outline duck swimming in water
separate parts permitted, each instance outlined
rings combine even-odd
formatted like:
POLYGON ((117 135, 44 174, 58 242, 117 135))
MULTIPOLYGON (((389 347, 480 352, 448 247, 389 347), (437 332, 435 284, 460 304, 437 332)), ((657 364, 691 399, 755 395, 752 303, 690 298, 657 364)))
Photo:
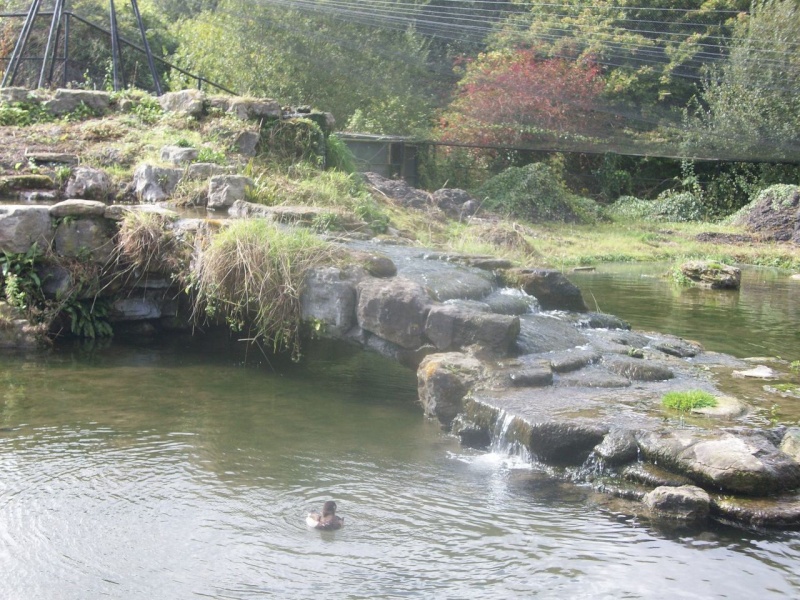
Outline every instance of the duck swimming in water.
POLYGON ((329 501, 324 503, 321 515, 315 512, 309 513, 306 519, 306 524, 310 527, 321 530, 338 530, 344 525, 344 518, 340 517, 335 514, 337 506, 335 502, 329 501))

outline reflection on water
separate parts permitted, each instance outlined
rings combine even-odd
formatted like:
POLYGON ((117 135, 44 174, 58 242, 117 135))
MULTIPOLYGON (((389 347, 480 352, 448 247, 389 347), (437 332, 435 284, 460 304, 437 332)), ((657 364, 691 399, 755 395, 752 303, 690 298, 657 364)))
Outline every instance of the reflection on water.
POLYGON ((703 531, 660 529, 598 506, 590 490, 556 481, 497 456, 467 451, 423 417, 416 404, 415 375, 364 352, 313 350, 305 367, 281 363, 190 344, 151 349, 128 347, 116 342, 102 352, 82 354, 65 348, 35 360, 1 358, 0 424, 0 599, 164 598, 512 598, 684 598, 797 596, 800 592, 800 537, 794 534, 757 534, 722 528, 703 531), (330 497, 336 500, 347 527, 335 533, 306 529, 304 515, 330 497))
POLYGON ((800 358, 800 281, 792 280, 787 273, 771 269, 747 267, 743 269, 741 291, 709 290, 695 287, 685 288, 677 286, 664 275, 672 265, 662 264, 601 265, 596 272, 571 273, 569 277, 582 291, 588 307, 618 316, 629 321, 634 328, 669 333, 701 342, 706 349, 730 354, 742 358, 754 356, 780 356, 793 361, 800 358))

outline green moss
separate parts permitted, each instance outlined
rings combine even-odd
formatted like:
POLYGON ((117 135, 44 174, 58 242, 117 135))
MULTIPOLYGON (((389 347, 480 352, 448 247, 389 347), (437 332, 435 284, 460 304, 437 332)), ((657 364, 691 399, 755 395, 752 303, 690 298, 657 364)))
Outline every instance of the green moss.
POLYGON ((717 399, 710 393, 699 390, 689 390, 687 391, 681 391, 669 392, 662 397, 662 405, 667 408, 673 409, 682 412, 689 412, 695 409, 709 407, 717 406, 717 399))

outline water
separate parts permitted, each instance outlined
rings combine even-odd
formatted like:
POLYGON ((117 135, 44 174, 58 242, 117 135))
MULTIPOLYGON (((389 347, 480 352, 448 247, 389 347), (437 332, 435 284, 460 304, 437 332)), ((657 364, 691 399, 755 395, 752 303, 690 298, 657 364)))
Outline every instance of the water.
POLYGON ((658 331, 700 341, 706 349, 730 354, 742 358, 750 357, 779 356, 789 360, 800 360, 800 281, 792 280, 788 273, 773 269, 749 267, 743 268, 741 291, 709 290, 695 287, 681 288, 664 276, 672 264, 603 264, 594 272, 576 272, 567 277, 581 289, 589 309, 613 314, 629 321, 635 329, 658 331))
POLYGON ((621 513, 585 488, 555 481, 509 457, 468 451, 424 417, 416 404, 415 375, 368 353, 319 347, 301 367, 203 343, 175 342, 146 348, 118 342, 94 352, 63 347, 43 357, 0 357, 0 570, 0 597, 7 600, 113 598, 123 599, 242 598, 686 598, 797 597, 800 592, 800 538, 797 534, 757 533, 719 527, 704 530, 668 529, 621 513), (332 497, 347 523, 338 533, 306 529, 304 515, 332 497))

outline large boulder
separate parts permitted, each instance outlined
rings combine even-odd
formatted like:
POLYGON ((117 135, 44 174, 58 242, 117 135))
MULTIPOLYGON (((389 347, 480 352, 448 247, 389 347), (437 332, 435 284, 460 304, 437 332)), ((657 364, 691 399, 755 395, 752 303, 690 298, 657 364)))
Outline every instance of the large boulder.
POLYGON ((105 171, 90 167, 78 167, 73 170, 66 187, 65 194, 67 198, 96 200, 101 201, 106 200, 112 190, 112 184, 111 179, 105 171))
POLYGON ((406 207, 419 208, 423 208, 430 205, 431 201, 430 195, 426 192, 414 188, 408 185, 405 181, 401 180, 389 179, 375 173, 370 172, 362 174, 371 187, 397 204, 406 207))
POLYGON ((98 115, 106 112, 110 105, 110 94, 106 92, 100 91, 69 89, 58 89, 52 99, 44 103, 44 107, 51 113, 56 116, 61 116, 74 111, 83 105, 98 115))
POLYGON ((315 334, 324 337, 340 338, 356 325, 356 311, 357 299, 356 284, 364 274, 354 270, 346 270, 335 267, 318 267, 310 271, 306 276, 300 299, 302 319, 313 327, 315 334))
POLYGON ((559 310, 579 312, 585 312, 587 308, 579 288, 573 284, 559 271, 546 269, 512 269, 507 271, 505 277, 508 283, 520 288, 528 294, 535 297, 539 302, 543 310, 559 310))
POLYGON ((161 161, 170 163, 174 165, 183 165, 188 164, 197 159, 199 152, 196 148, 170 145, 167 145, 161 148, 160 155, 161 161))
POLYGON ((97 217, 104 216, 107 208, 106 204, 102 202, 90 200, 69 199, 50 206, 49 211, 52 217, 59 219, 67 217, 97 217))
POLYGON ((232 115, 242 120, 251 120, 276 119, 280 118, 282 113, 280 104, 276 101, 269 99, 239 98, 231 98, 228 103, 227 112, 232 115))
POLYGON ((26 253, 35 242, 40 248, 49 247, 53 237, 52 223, 49 208, 45 206, 35 206, 6 205, 0 207, 0 251, 5 251, 11 253, 26 253))
POLYGON ((204 111, 204 103, 205 95, 201 90, 187 89, 181 91, 165 93, 158 99, 163 111, 175 113, 179 115, 191 117, 201 117, 204 111))
POLYGON ((440 351, 457 350, 474 344, 491 351, 502 354, 508 353, 515 341, 520 330, 520 322, 517 316, 502 315, 478 311, 455 305, 439 305, 431 308, 425 323, 425 335, 440 351))
POLYGON ((426 319, 431 306, 431 299, 422 285, 401 277, 389 279, 366 279, 358 284, 358 294, 357 317, 361 328, 407 349, 417 349, 425 343, 424 332, 426 319))
POLYGON ((224 208, 231 207, 236 201, 244 201, 248 190, 254 186, 254 181, 249 177, 238 175, 218 175, 211 178, 209 182, 208 202, 206 206, 210 209, 224 208))
POLYGON ((57 226, 54 238, 54 245, 56 253, 62 256, 76 258, 87 258, 93 262, 103 264, 109 261, 113 254, 114 246, 112 239, 114 232, 108 221, 101 217, 80 217, 72 219, 64 219, 57 226))
POLYGON ((482 362, 469 355, 460 353, 442 353, 429 355, 423 359, 417 371, 418 387, 418 395, 426 414, 437 418, 444 426, 449 426, 458 413, 462 410, 464 397, 481 376, 484 368, 482 362))
POLYGON ((779 451, 767 436, 755 433, 746 436, 729 433, 701 434, 688 430, 669 432, 646 432, 638 436, 639 447, 646 458, 664 465, 668 465, 686 474, 699 484, 723 492, 756 495, 767 495, 797 488, 800 484, 800 465, 784 452, 779 451))
POLYGON ((134 187, 136 194, 142 202, 147 202, 152 203, 167 200, 180 182, 184 172, 181 168, 175 168, 161 167, 146 163, 138 165, 134 172, 134 187))
POLYGON ((665 518, 670 518, 689 521, 705 519, 709 515, 710 505, 710 498, 707 492, 697 486, 683 486, 677 487, 661 486, 645 495, 644 502, 654 515, 665 518))
POLYGON ((711 261, 703 261, 698 260, 685 262, 680 266, 680 270, 683 275, 697 285, 714 289, 729 289, 736 290, 740 288, 741 284, 741 269, 728 265, 711 261))
POLYGON ((469 193, 461 189, 453 188, 444 188, 431 193, 431 201, 449 216, 455 218, 460 218, 466 214, 468 215, 474 212, 471 208, 476 201, 469 193), (470 203, 469 208, 465 208, 466 203, 470 203))

